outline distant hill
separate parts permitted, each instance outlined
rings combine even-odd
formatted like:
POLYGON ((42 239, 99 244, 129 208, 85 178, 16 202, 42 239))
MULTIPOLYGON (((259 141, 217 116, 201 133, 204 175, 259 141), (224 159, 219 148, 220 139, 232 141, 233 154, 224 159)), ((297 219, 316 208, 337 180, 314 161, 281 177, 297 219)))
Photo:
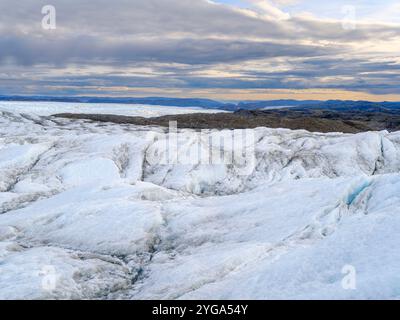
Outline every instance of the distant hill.
POLYGON ((167 106, 188 107, 199 107, 213 109, 219 109, 228 108, 232 105, 208 99, 184 98, 149 97, 141 98, 127 98, 105 97, 64 97, 42 96, 0 96, 0 101, 24 101, 47 102, 53 102, 98 103, 107 103, 130 104, 141 104, 167 106))
POLYGON ((176 98, 158 97, 128 98, 106 97, 64 97, 42 96, 4 96, 0 96, 0 101, 33 101, 37 102, 41 101, 46 102, 107 103, 130 104, 139 104, 184 107, 199 107, 209 109, 215 109, 231 111, 246 110, 274 109, 279 107, 282 108, 293 108, 298 110, 311 109, 327 109, 335 111, 344 111, 348 110, 357 111, 381 111, 396 110, 400 109, 400 102, 373 102, 365 101, 331 100, 326 101, 314 100, 295 100, 289 99, 257 101, 245 101, 234 103, 222 102, 209 99, 191 98, 176 98))
POLYGON ((271 108, 280 107, 292 107, 299 106, 307 104, 308 105, 316 105, 322 103, 323 103, 323 101, 313 100, 300 100, 286 99, 282 99, 280 100, 276 100, 254 101, 248 101, 240 102, 236 105, 236 109, 242 109, 251 110, 271 108))
POLYGON ((400 102, 380 102, 358 101, 351 101, 333 100, 329 100, 324 102, 308 104, 310 103, 301 104, 294 109, 300 110, 309 109, 318 109, 334 111, 344 111, 349 110, 353 111, 376 112, 385 112, 391 110, 400 110, 400 102))
POLYGON ((65 97, 43 96, 4 96, 0 96, 0 101, 24 101, 47 102, 54 102, 99 103, 137 104, 185 107, 198 107, 210 109, 218 109, 232 111, 236 111, 241 109, 252 110, 268 108, 291 106, 289 107, 300 106, 305 104, 310 105, 322 103, 322 101, 317 101, 309 100, 303 101, 287 99, 288 100, 250 101, 244 101, 236 103, 232 103, 217 101, 209 99, 193 98, 179 98, 157 97, 148 97, 138 98, 124 97, 120 98, 116 97, 87 97, 83 96, 79 97, 65 97))

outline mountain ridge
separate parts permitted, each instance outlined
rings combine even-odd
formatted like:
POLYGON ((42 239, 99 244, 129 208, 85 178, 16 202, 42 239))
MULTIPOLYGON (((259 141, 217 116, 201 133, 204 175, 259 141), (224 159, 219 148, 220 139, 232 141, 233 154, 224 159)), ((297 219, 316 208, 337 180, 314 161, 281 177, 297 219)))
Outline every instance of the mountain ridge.
POLYGON ((73 97, 39 96, 17 96, 0 95, 0 101, 8 101, 57 102, 80 103, 107 103, 130 104, 140 104, 166 106, 189 107, 198 107, 208 109, 214 109, 230 111, 247 110, 255 110, 267 108, 285 107, 307 109, 313 108, 338 110, 343 111, 347 109, 366 111, 380 111, 390 109, 400 109, 400 102, 390 102, 386 101, 378 102, 365 101, 361 100, 356 101, 352 100, 299 100, 289 99, 265 100, 227 102, 201 98, 179 98, 157 97, 140 97, 136 98, 130 97, 97 97, 79 96, 73 97))

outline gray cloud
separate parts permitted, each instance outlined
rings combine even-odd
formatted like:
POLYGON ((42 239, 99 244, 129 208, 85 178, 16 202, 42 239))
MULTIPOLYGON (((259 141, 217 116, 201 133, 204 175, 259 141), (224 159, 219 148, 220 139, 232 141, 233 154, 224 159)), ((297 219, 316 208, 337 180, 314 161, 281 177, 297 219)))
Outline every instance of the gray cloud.
POLYGON ((2 0, 0 4, 0 60, 2 91, 6 90, 24 93, 36 87, 38 91, 64 86, 76 87, 73 91, 89 86, 111 86, 174 88, 219 88, 234 89, 283 88, 287 89, 334 88, 361 90, 376 93, 400 93, 398 84, 399 77, 387 72, 400 69, 400 64, 390 60, 390 53, 380 63, 372 60, 373 52, 367 57, 353 48, 354 44, 368 43, 375 39, 391 41, 400 35, 400 26, 376 24, 359 24, 355 30, 344 30, 340 21, 336 22, 296 17, 286 20, 272 20, 248 14, 240 10, 202 0, 115 0, 53 0, 52 4, 57 8, 57 30, 45 31, 41 28, 41 8, 47 1, 22 0, 18 1, 2 0), (65 75, 72 65, 84 68, 115 68, 116 72, 93 71, 80 75, 65 75), (150 70, 146 75, 132 75, 123 69, 145 67, 150 70), (245 67, 246 62, 258 62, 260 66, 259 70, 245 67), (235 73, 235 77, 218 76, 220 70, 235 73), (213 76, 201 76, 198 72, 208 73, 215 71, 213 76), (18 73, 22 67, 25 72, 18 73))
POLYGON ((155 62, 193 64, 227 63, 238 61, 277 57, 306 57, 331 54, 338 50, 334 48, 325 48, 309 45, 283 44, 261 41, 247 41, 204 39, 138 39, 130 41, 108 41, 94 37, 82 37, 63 39, 34 38, 17 36, 5 36, 0 39, 0 45, 3 49, 0 53, 0 61, 11 59, 15 62, 22 65, 45 64, 65 65, 69 63, 76 63, 95 64, 102 61, 106 61, 120 65, 127 65, 139 62, 155 62))

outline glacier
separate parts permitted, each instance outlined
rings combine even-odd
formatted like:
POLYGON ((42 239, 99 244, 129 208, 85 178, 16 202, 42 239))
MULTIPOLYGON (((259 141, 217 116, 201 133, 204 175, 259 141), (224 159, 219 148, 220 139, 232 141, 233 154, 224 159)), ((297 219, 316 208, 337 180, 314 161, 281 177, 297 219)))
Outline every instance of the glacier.
MULTIPOLYGON (((400 132, 369 132, 357 134, 321 133, 262 128, 254 129, 254 168, 247 174, 241 174, 232 164, 166 163, 159 161, 167 152, 166 147, 171 134, 167 128, 108 124, 52 118, 49 105, 28 111, 3 104, 0 108, 0 299, 400 299, 400 249, 400 132), (354 267, 355 287, 350 289, 343 286, 345 266, 354 267)), ((190 129, 179 129, 177 135, 180 152, 189 153, 195 148, 205 148, 204 152, 220 153, 225 151, 210 147, 204 140, 216 134, 215 130, 207 130, 200 135, 190 129)), ((150 116, 158 112, 157 108, 150 112, 141 115, 150 116)), ((165 107, 162 112, 177 112, 165 107)), ((141 113, 140 108, 130 112, 141 113)))
POLYGON ((200 113, 209 113, 226 112, 226 111, 196 107, 171 107, 152 105, 146 105, 140 104, 136 105, 112 103, 82 103, 60 102, 50 102, 16 101, 0 101, 0 110, 5 111, 10 111, 27 114, 26 113, 44 116, 47 116, 58 113, 83 113, 110 114, 128 116, 154 117, 175 114, 200 113))

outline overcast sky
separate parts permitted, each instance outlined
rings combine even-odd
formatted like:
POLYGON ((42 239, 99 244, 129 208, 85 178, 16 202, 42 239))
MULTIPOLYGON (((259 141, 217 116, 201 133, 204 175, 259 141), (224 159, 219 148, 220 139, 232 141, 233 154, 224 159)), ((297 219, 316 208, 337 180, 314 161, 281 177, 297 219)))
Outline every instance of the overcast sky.
POLYGON ((218 1, 194 0, 20 0, 0 0, 0 94, 34 95, 158 96, 197 97, 231 100, 272 99, 290 98, 301 99, 339 99, 400 100, 400 2, 389 0, 342 1, 300 0, 222 0, 218 1), (42 7, 49 4, 56 8, 56 29, 47 30, 42 27, 42 7))

